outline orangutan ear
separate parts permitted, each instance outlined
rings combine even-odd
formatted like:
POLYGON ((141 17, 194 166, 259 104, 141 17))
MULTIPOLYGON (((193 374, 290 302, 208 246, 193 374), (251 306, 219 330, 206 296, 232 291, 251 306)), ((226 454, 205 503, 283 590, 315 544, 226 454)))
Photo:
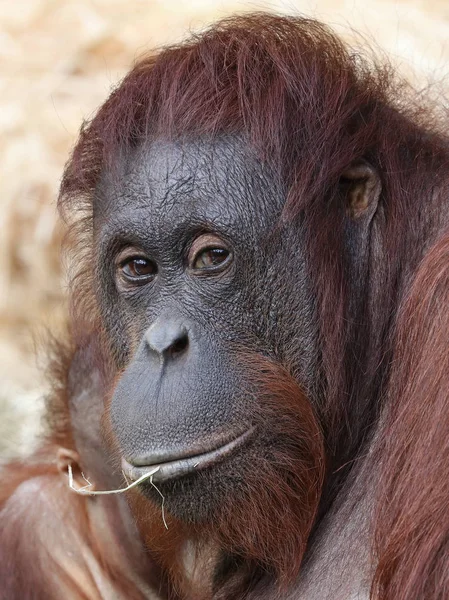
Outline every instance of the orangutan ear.
POLYGON ((376 170, 368 162, 362 161, 352 165, 342 173, 340 182, 346 201, 346 210, 349 217, 356 220, 366 217, 370 220, 376 211, 381 191, 381 185, 380 178, 376 170))

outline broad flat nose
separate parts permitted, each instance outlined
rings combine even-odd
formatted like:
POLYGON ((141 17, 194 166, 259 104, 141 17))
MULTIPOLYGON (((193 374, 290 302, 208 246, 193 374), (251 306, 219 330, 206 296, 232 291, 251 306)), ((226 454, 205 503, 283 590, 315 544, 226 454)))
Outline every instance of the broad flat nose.
POLYGON ((187 327, 180 321, 157 321, 145 332, 145 340, 150 350, 155 353, 160 357, 168 357, 173 358, 183 353, 187 350, 189 343, 189 336, 187 327))

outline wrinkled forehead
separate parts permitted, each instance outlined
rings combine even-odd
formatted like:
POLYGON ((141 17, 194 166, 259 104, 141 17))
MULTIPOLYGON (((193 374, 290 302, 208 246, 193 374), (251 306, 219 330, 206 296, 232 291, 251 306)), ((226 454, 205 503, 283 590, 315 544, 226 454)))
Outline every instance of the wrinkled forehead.
POLYGON ((168 223, 191 220, 219 221, 224 225, 233 225, 236 218, 247 222, 272 220, 279 213, 283 203, 280 187, 271 169, 258 160, 253 150, 240 137, 224 136, 217 139, 198 139, 178 141, 168 141, 160 140, 146 143, 131 152, 121 163, 117 176, 103 178, 98 195, 101 213, 111 215, 111 210, 115 213, 125 213, 130 210, 151 213, 151 220, 154 227, 163 227, 168 223))

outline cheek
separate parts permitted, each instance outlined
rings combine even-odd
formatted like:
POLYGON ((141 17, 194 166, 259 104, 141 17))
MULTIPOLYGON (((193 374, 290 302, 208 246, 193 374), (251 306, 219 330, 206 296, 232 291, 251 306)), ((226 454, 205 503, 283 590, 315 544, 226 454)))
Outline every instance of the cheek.
POLYGON ((119 294, 115 285, 114 274, 99 270, 96 279, 96 297, 103 331, 109 348, 118 368, 122 368, 134 354, 145 330, 146 324, 145 304, 140 293, 136 293, 132 296, 125 297, 119 294))
POLYGON ((100 316, 102 324, 102 334, 108 348, 117 368, 121 369, 127 364, 135 352, 141 335, 139 324, 139 319, 128 315, 126 310, 121 307, 119 302, 118 305, 107 298, 100 303, 100 316))

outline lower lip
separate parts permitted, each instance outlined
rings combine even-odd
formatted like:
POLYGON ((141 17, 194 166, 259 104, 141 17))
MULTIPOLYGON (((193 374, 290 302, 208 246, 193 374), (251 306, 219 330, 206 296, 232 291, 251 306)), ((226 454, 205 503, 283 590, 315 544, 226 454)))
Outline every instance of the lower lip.
POLYGON ((218 448, 202 454, 197 455, 166 462, 151 464, 143 466, 135 466, 129 463, 126 459, 122 458, 122 468, 126 477, 134 481, 145 475, 151 471, 158 469, 152 476, 152 482, 163 482, 178 478, 201 470, 223 460, 247 442, 255 428, 251 428, 237 438, 218 448))

